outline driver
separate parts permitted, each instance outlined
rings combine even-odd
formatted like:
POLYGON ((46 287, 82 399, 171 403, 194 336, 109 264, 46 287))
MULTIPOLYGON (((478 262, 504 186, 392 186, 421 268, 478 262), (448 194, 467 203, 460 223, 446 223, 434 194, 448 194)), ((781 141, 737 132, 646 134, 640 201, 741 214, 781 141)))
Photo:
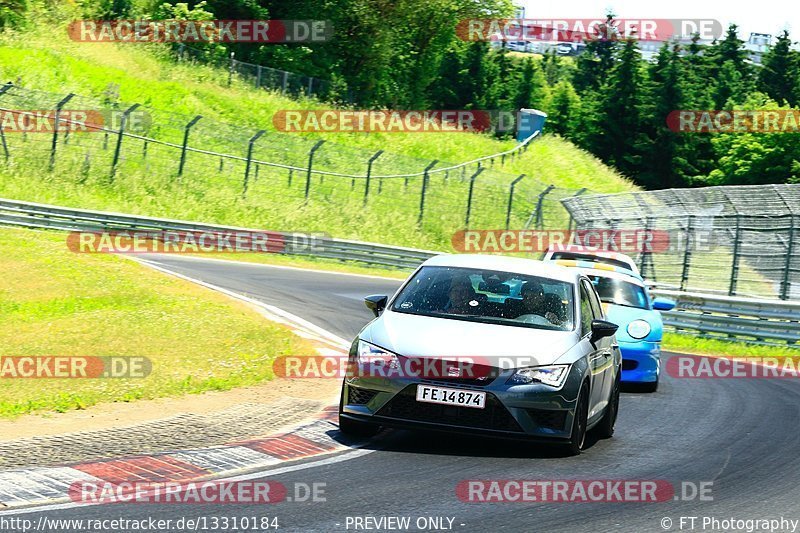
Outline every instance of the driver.
POLYGON ((561 321, 555 312, 548 309, 544 288, 541 283, 534 281, 530 281, 523 286, 521 290, 523 314, 532 314, 541 316, 545 318, 553 324, 559 325, 561 321))

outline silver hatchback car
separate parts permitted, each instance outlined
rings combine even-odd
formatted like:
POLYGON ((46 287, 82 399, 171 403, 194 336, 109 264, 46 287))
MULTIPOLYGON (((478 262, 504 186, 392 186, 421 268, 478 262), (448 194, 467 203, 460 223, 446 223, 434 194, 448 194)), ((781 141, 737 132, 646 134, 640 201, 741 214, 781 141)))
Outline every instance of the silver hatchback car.
POLYGON ((373 435, 382 427, 418 428, 560 443, 571 454, 579 454, 591 429, 601 438, 612 437, 619 404, 621 357, 614 335, 618 327, 605 320, 601 304, 590 280, 575 270, 533 260, 484 255, 441 255, 424 262, 393 296, 369 296, 364 301, 377 317, 360 331, 350 348, 348 370, 342 386, 339 414, 341 432, 362 437, 373 435))

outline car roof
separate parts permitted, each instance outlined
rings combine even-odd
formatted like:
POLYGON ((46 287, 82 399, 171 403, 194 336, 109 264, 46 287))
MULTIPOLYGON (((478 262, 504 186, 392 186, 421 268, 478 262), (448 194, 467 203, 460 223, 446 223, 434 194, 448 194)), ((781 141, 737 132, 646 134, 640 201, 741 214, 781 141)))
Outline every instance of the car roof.
POLYGON ((441 254, 424 261, 423 266, 435 266, 483 269, 537 276, 575 284, 582 275, 576 269, 570 269, 559 266, 554 263, 544 262, 532 259, 484 254, 441 254))
POLYGON ((640 278, 625 272, 621 272, 617 270, 610 270, 598 268, 576 266, 578 267, 571 267, 587 276, 593 276, 614 279, 622 280, 644 288, 646 288, 645 282, 640 278))
POLYGON ((621 261, 628 262, 634 265, 636 264, 633 258, 623 253, 619 252, 604 250, 599 250, 594 248, 578 245, 567 245, 565 246, 553 246, 549 247, 546 253, 576 253, 587 254, 621 261))

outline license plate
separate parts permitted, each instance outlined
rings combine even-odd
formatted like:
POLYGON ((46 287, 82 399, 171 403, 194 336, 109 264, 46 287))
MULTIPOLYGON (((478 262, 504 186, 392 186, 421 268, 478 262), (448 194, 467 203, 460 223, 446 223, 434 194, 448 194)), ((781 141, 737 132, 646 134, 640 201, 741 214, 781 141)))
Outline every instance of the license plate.
POLYGON ((486 393, 460 389, 455 389, 424 385, 418 385, 416 396, 416 400, 420 402, 432 403, 482 409, 485 408, 486 393))

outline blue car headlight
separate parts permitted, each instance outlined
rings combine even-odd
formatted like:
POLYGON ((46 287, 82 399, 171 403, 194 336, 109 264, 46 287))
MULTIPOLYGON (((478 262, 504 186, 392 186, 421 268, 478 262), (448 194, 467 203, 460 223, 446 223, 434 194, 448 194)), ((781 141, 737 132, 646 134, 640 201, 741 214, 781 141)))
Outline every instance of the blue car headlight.
POLYGON ((629 323, 627 327, 627 331, 628 335, 634 339, 643 339, 649 335, 651 331, 651 326, 647 321, 639 319, 640 320, 635 320, 629 323))
POLYGON ((550 365, 546 366, 528 367, 519 369, 510 377, 507 383, 512 384, 527 384, 537 382, 556 388, 560 388, 563 384, 569 372, 570 365, 550 365))

